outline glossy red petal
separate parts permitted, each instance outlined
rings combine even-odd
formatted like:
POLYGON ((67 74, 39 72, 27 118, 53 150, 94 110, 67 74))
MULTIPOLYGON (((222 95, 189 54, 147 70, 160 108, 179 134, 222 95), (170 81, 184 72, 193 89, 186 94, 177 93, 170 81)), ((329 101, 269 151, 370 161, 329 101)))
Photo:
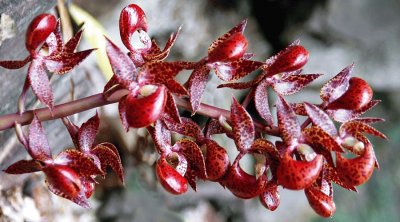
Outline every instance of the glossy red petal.
POLYGON ((196 143, 190 140, 186 139, 182 139, 175 143, 173 147, 172 150, 181 154, 185 157, 188 162, 190 169, 194 171, 195 175, 199 177, 199 178, 206 179, 207 177, 206 171, 206 167, 204 157, 200 149, 196 143))
POLYGON ((39 59, 34 59, 36 60, 33 60, 29 67, 28 72, 28 76, 30 84, 34 93, 38 98, 41 102, 48 106, 51 110, 52 109, 54 105, 52 89, 43 63, 43 60, 39 59))
POLYGON ((372 89, 366 81, 360 78, 356 77, 352 77, 349 81, 349 85, 347 89, 344 94, 343 94, 337 99, 331 102, 327 107, 327 109, 340 109, 353 110, 357 110, 363 107, 368 104, 371 100, 373 95, 373 93, 372 89))
POLYGON ((77 174, 84 177, 88 177, 98 175, 104 175, 104 172, 100 169, 98 167, 93 160, 90 155, 91 154, 86 154, 74 149, 68 149, 57 155, 58 156, 54 159, 54 163, 61 165, 65 165, 69 167, 74 170, 77 174))
POLYGON ((207 82, 210 70, 207 66, 201 66, 201 67, 194 69, 188 80, 188 89, 190 102, 192 110, 193 114, 194 113, 198 110, 201 100, 203 94, 206 87, 207 82))
POLYGON ((351 159, 346 159, 339 153, 336 154, 336 169, 341 180, 346 184, 350 186, 357 186, 362 184, 366 182, 371 176, 375 167, 375 157, 372 146, 371 144, 366 144, 365 151, 361 156, 351 159))
POLYGON ((223 147, 219 146, 215 141, 211 140, 207 140, 206 143, 205 165, 206 167, 207 179, 213 181, 217 181, 221 179, 226 173, 229 167, 230 162, 229 161, 229 157, 226 151, 223 147))
POLYGON ((26 48, 32 53, 38 48, 55 29, 57 24, 57 21, 54 15, 48 14, 39 14, 41 15, 36 16, 32 22, 30 24, 27 31, 25 43, 26 44, 26 48))
POLYGON ((137 77, 137 71, 135 66, 131 59, 123 52, 110 40, 106 38, 106 52, 115 76, 118 81, 123 87, 128 88, 132 81, 135 81, 137 77))
POLYGON ((317 126, 327 133, 332 136, 336 136, 337 135, 337 131, 335 126, 333 122, 329 117, 323 110, 316 106, 312 104, 305 102, 304 103, 304 107, 307 113, 313 124, 317 126))
POLYGON ((26 65, 26 64, 32 60, 31 56, 28 56, 28 57, 21 61, 0 61, 0 66, 7 69, 17 69, 21 68, 26 65))
POLYGON ((160 183, 164 188, 164 189, 173 194, 177 195, 182 194, 186 192, 188 188, 187 183, 187 179, 177 172, 173 167, 169 165, 165 158, 161 158, 157 161, 156 168, 156 174, 158 178, 160 183))
POLYGON ((304 47, 300 45, 293 44, 288 47, 277 54, 275 58, 272 59, 274 60, 271 65, 267 66, 266 70, 269 76, 279 73, 286 72, 294 71, 303 67, 307 62, 309 57, 309 53, 304 47))
POLYGON ((264 207, 271 211, 272 211, 276 210, 280 203, 280 197, 278 189, 278 185, 274 182, 268 182, 267 185, 266 191, 259 196, 260 201, 264 207))
POLYGON ((244 107, 240 105, 233 96, 231 107, 231 121, 233 133, 234 140, 238 150, 241 152, 244 152, 250 149, 255 137, 255 131, 253 121, 249 113, 245 109, 244 107))
POLYGON ((220 62, 233 61, 241 58, 247 50, 248 42, 244 35, 240 32, 237 32, 230 35, 230 36, 223 40, 218 43, 213 49, 214 50, 209 51, 207 61, 209 63, 220 62))
POLYGON ((126 104, 126 118, 127 122, 130 127, 138 128, 145 127, 156 121, 164 110, 166 99, 166 88, 162 85, 157 87, 156 91, 147 97, 139 98, 135 94, 129 93, 125 100, 126 104))
POLYGON ((297 118, 291 107, 283 98, 284 97, 279 96, 276 105, 277 109, 278 125, 279 129, 281 130, 283 139, 286 144, 289 145, 293 143, 301 136, 301 131, 299 123, 297 118))
POLYGON ((71 168, 67 166, 63 165, 50 165, 42 169, 45 174, 47 183, 58 193, 61 193, 68 197, 68 199, 72 199, 78 197, 82 189, 82 184, 80 180, 80 176, 71 168))
POLYGON ((303 74, 301 75, 291 75, 285 79, 277 82, 278 83, 273 84, 273 87, 276 92, 281 95, 291 95, 298 92, 320 76, 323 74, 303 74))
POLYGON ((135 49, 134 47, 131 43, 131 38, 132 36, 135 32, 140 30, 147 31, 148 28, 146 16, 144 12, 138 5, 134 4, 131 4, 122 9, 120 16, 119 23, 120 35, 123 43, 130 51, 134 51, 135 49))
POLYGON ((313 144, 317 144, 321 146, 325 149, 329 151, 344 152, 344 151, 334 138, 325 131, 319 127, 317 126, 313 126, 305 129, 304 128, 303 133, 308 143, 313 144))
POLYGON ((99 128, 100 122, 97 111, 96 114, 84 123, 82 125, 79 129, 78 134, 79 150, 83 152, 89 152, 92 147, 96 137, 99 128))
POLYGON ((225 41, 234 34, 237 33, 243 33, 243 32, 245 28, 247 23, 247 19, 246 19, 242 21, 241 22, 226 33, 218 38, 218 39, 213 42, 208 49, 208 52, 209 54, 213 52, 219 45, 225 41))
POLYGON ((268 93, 268 89, 267 87, 271 84, 267 81, 262 81, 257 86, 255 90, 254 101, 256 109, 260 116, 266 121, 268 125, 272 126, 274 124, 272 115, 270 109, 269 104, 268 93))
POLYGON ((321 99, 324 101, 329 103, 339 98, 347 89, 349 85, 350 75, 354 67, 354 64, 350 65, 345 68, 339 73, 334 77, 327 82, 321 89, 320 94, 321 99))
POLYGON ((28 144, 29 146, 28 151, 31 156, 34 160, 45 161, 47 161, 51 159, 51 150, 46 137, 45 132, 40 121, 38 119, 36 115, 34 115, 34 117, 30 125, 29 130, 28 144))
POLYGON ((103 172, 106 172, 107 168, 107 167, 111 167, 114 172, 115 172, 122 183, 124 183, 124 173, 122 163, 119 155, 114 145, 109 143, 103 143, 96 145, 91 151, 91 153, 95 155, 99 158, 103 172))
POLYGON ((180 124, 168 121, 164 121, 166 125, 169 130, 180 134, 186 136, 191 137, 195 139, 202 137, 202 133, 200 128, 192 119, 181 117, 182 123, 180 124))
POLYGON ((21 160, 14 163, 5 169, 4 172, 10 174, 19 174, 32 173, 37 172, 42 170, 43 166, 38 161, 34 160, 21 160))
POLYGON ((385 135, 374 128, 365 123, 357 121, 351 121, 343 124, 342 125, 340 128, 340 135, 343 137, 347 135, 353 135, 357 133, 366 133, 374 136, 379 137, 383 139, 388 139, 385 135))
POLYGON ((227 174, 224 178, 224 181, 221 183, 225 186, 236 196, 243 199, 248 199, 253 198, 259 195, 265 191, 267 182, 266 179, 267 179, 265 174, 257 179, 256 177, 247 173, 240 167, 239 162, 241 156, 239 155, 235 160, 231 167, 228 170, 227 174))
POLYGON ((305 194, 310 205, 317 214, 323 217, 332 217, 336 210, 336 206, 333 200, 333 198, 327 195, 321 191, 314 187, 310 187, 310 188, 305 189, 305 194))
POLYGON ((263 65, 263 63, 256 61, 247 60, 241 59, 240 59, 227 63, 216 63, 211 66, 214 68, 216 74, 221 80, 226 81, 230 81, 237 80, 245 76, 256 70, 263 65))
POLYGON ((308 187, 315 182, 319 175, 322 169, 323 163, 323 156, 317 155, 313 160, 309 162, 297 160, 294 160, 287 152, 282 159, 280 164, 277 170, 277 176, 278 184, 283 186, 285 188, 295 190, 300 190, 308 187))
MULTIPOLYGON (((87 198, 85 193, 86 193, 84 189, 79 190, 79 193, 76 195, 72 197, 70 194, 64 193, 66 192, 55 185, 56 184, 49 183, 49 181, 46 181, 47 185, 49 190, 56 195, 69 200, 81 206, 82 207, 89 209, 91 208, 90 204, 87 198)), ((81 188, 83 188, 84 187, 81 181, 81 188)))

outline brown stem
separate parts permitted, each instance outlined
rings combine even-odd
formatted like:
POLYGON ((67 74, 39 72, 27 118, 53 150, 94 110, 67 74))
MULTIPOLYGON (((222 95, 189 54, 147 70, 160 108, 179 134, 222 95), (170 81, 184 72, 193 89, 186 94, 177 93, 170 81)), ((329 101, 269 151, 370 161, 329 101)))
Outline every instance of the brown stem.
MULTIPOLYGON (((83 111, 102 106, 118 102, 122 98, 127 95, 128 91, 124 89, 120 89, 115 91, 105 99, 102 93, 54 106, 52 114, 48 108, 43 108, 26 111, 20 115, 16 113, 14 114, 8 114, 0 117, 0 131, 14 127, 15 123, 18 123, 22 125, 28 125, 32 120, 34 112, 40 121, 46 121, 66 117, 83 111)), ((197 112, 199 114, 213 118, 217 118, 220 116, 224 116, 228 120, 230 120, 230 111, 222 109, 206 104, 201 104, 197 112)), ((277 127, 272 128, 256 121, 253 122, 257 130, 274 136, 280 136, 280 131, 277 127)), ((187 110, 191 110, 190 103, 185 99, 176 97, 176 104, 180 107, 187 110)))

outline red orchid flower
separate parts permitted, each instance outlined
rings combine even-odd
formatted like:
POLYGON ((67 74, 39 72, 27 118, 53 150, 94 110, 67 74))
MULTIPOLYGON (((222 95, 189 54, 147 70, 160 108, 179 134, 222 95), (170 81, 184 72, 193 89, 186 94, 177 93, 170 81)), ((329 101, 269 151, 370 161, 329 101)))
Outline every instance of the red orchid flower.
POLYGON ((50 82, 47 76, 47 70, 56 74, 63 74, 68 72, 74 68, 88 56, 94 50, 91 49, 79 52, 75 52, 81 37, 83 30, 80 31, 64 45, 62 40, 60 23, 52 14, 41 14, 34 19, 28 28, 26 38, 26 47, 30 54, 27 58, 21 61, 0 61, 0 66, 9 69, 18 69, 31 62, 28 69, 28 74, 19 100, 20 112, 23 112, 24 108, 25 98, 26 93, 31 85, 33 92, 42 103, 52 109, 54 105, 53 95, 50 82))
POLYGON ((189 92, 189 96, 193 114, 198 110, 200 102, 206 86, 210 70, 213 69, 216 75, 223 81, 231 81, 239 79, 247 75, 256 70, 263 65, 263 63, 250 60, 253 54, 246 53, 248 43, 243 33, 248 20, 243 20, 242 22, 220 37, 211 44, 208 50, 208 56, 196 64, 194 65, 194 69, 187 82, 189 92))
POLYGON ((68 149, 58 154, 56 158, 52 159, 51 151, 42 126, 41 124, 35 115, 30 127, 29 128, 28 140, 21 130, 19 136, 21 142, 25 147, 32 158, 32 160, 20 160, 10 166, 4 170, 6 173, 13 174, 19 174, 36 172, 41 171, 46 175, 46 182, 50 191, 57 195, 70 200, 86 208, 90 207, 88 200, 92 192, 87 183, 92 180, 91 178, 95 176, 104 174, 102 170, 98 168, 93 160, 80 151, 72 149, 68 149))
POLYGON ((67 128, 71 136, 73 142, 78 151, 82 153, 86 156, 92 159, 99 169, 100 168, 105 173, 108 167, 109 167, 115 172, 122 183, 124 183, 124 174, 120 156, 117 149, 113 144, 106 142, 95 144, 95 139, 98 132, 100 121, 97 111, 96 114, 84 123, 83 123, 79 129, 74 123, 70 122, 68 118, 64 118, 63 121, 67 128))

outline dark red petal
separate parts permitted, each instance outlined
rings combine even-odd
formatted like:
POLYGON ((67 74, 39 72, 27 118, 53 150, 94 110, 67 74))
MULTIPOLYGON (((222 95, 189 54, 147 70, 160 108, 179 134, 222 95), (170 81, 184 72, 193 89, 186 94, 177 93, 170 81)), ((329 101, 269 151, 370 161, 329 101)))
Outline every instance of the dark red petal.
POLYGON ((43 63, 43 60, 39 59, 34 59, 36 60, 33 60, 29 67, 28 72, 28 76, 30 84, 34 93, 38 98, 41 102, 48 106, 51 110, 52 109, 54 105, 52 89, 43 63))
POLYGON ((219 42, 210 52, 209 50, 207 62, 210 63, 218 62, 233 61, 241 58, 244 54, 247 49, 248 44, 247 40, 244 35, 240 32, 237 32, 232 34, 228 37, 219 42))
POLYGON ((192 113, 194 113, 198 110, 201 100, 203 94, 206 87, 207 82, 210 70, 207 66, 201 66, 200 68, 194 69, 188 80, 188 85, 189 97, 192 110, 192 113))
POLYGON ((304 107, 307 113, 313 124, 317 126, 327 133, 332 136, 336 136, 337 135, 337 131, 335 126, 333 122, 329 117, 323 110, 316 106, 312 104, 305 102, 304 103, 304 107))
POLYGON ((186 192, 188 187, 187 184, 187 179, 177 172, 173 167, 169 165, 165 158, 161 158, 157 161, 156 168, 156 174, 158 178, 161 185, 169 192, 176 195, 182 194, 186 192))
POLYGON ((288 104, 283 98, 284 97, 279 96, 276 105, 277 108, 278 126, 282 133, 282 135, 284 142, 288 145, 292 144, 293 142, 299 138, 300 138, 301 132, 300 126, 297 118, 292 109, 288 104))
POLYGON ((358 192, 355 186, 349 185, 344 182, 339 175, 337 171, 333 166, 330 166, 326 164, 324 166, 324 171, 325 169, 327 173, 326 175, 327 179, 346 189, 351 191, 358 192))
POLYGON ((65 45, 63 48, 64 52, 69 53, 73 53, 75 52, 80 41, 83 33, 83 30, 79 30, 65 45))
POLYGON ((216 46, 217 47, 232 35, 236 33, 243 33, 243 32, 245 28, 247 23, 247 19, 246 19, 242 21, 241 22, 226 33, 218 38, 218 39, 213 42, 208 49, 208 53, 210 54, 211 52, 215 50, 216 46))
POLYGON ((31 53, 35 51, 46 39, 55 29, 57 24, 57 21, 54 15, 48 14, 41 14, 34 18, 34 19, 30 24, 27 31, 25 44, 26 42, 26 47, 31 53))
POLYGON ((280 197, 277 184, 274 182, 268 182, 267 185, 266 191, 259 196, 260 201, 265 208, 272 211, 276 210, 280 203, 280 197))
POLYGON ((169 130, 180 134, 183 135, 191 137, 195 139, 202 137, 202 133, 200 128, 192 119, 181 117, 182 123, 180 124, 169 121, 164 121, 166 125, 169 130))
POLYGON ((165 113, 170 117, 177 123, 181 123, 181 119, 178 108, 176 104, 175 100, 172 94, 173 93, 167 92, 167 98, 165 108, 165 113))
POLYGON ((200 178, 205 179, 207 178, 205 162, 203 155, 200 149, 196 143, 190 140, 186 139, 182 139, 175 143, 172 149, 172 150, 181 154, 185 157, 188 162, 190 169, 194 171, 195 175, 199 177, 200 178))
POLYGON ((84 123, 82 125, 79 129, 78 134, 79 147, 80 151, 85 152, 85 153, 89 152, 92 147, 96 137, 98 130, 100 122, 97 111, 96 114, 84 123))
POLYGON ((88 177, 96 175, 104 175, 104 172, 100 169, 98 167, 93 160, 93 158, 91 158, 90 154, 86 154, 74 149, 67 149, 59 154, 54 160, 54 163, 61 165, 65 165, 69 167, 75 171, 79 175, 84 177, 88 177))
POLYGON ((131 4, 122 9, 120 16, 119 23, 120 35, 123 43, 130 51, 134 51, 134 47, 131 43, 131 38, 134 33, 139 30, 147 31, 148 28, 146 16, 144 12, 138 5, 134 4, 131 4))
POLYGON ((32 59, 29 55, 28 57, 21 61, 0 61, 0 66, 5 68, 8 69, 17 69, 21 68, 26 65, 26 64, 32 60, 32 59))
POLYGON ((218 85, 217 89, 218 88, 225 88, 240 89, 244 89, 252 87, 257 84, 264 79, 265 75, 264 74, 257 76, 254 80, 247 82, 242 82, 230 83, 218 85))
POLYGON ((240 105, 234 97, 233 96, 231 107, 231 118, 233 133, 234 140, 238 150, 241 152, 247 151, 251 146, 254 140, 255 136, 255 131, 253 121, 250 115, 245 109, 244 107, 240 105))
POLYGON ((361 116, 363 114, 371 109, 375 106, 380 102, 382 101, 378 100, 371 100, 369 103, 360 109, 358 110, 347 110, 343 109, 333 110, 326 110, 326 113, 334 119, 335 121, 343 123, 357 118, 361 116))
POLYGON ((361 117, 359 118, 354 119, 355 121, 360 122, 367 124, 371 124, 380 122, 384 122, 386 120, 382 118, 368 117, 361 117))
POLYGON ((82 184, 80 180, 80 176, 71 168, 67 166, 63 165, 50 165, 42 169, 46 176, 46 180, 48 184, 54 191, 58 192, 54 194, 64 194, 61 196, 71 200, 79 196, 82 190, 82 184))
POLYGON ((34 160, 45 161, 50 160, 51 158, 51 151, 46 137, 45 132, 41 124, 36 115, 34 115, 34 117, 30 125, 29 130, 28 144, 29 146, 28 151, 31 156, 34 160))
POLYGON ((366 145, 364 153, 360 156, 352 159, 346 159, 339 153, 336 154, 336 168, 339 176, 342 181, 346 184, 350 186, 357 186, 362 184, 366 182, 371 176, 373 172, 375 165, 375 157, 372 146, 371 144, 364 144, 366 145))
POLYGON ((315 126, 312 126, 312 127, 304 129, 303 132, 308 143, 313 144, 317 144, 321 146, 325 149, 329 151, 344 152, 344 151, 334 138, 333 138, 325 131, 319 127, 315 126))
POLYGON ((354 63, 344 69, 334 77, 327 82, 321 89, 320 94, 321 99, 325 102, 329 103, 339 98, 347 89, 349 85, 350 75, 354 67, 354 63))
POLYGON ((135 66, 131 59, 124 53, 112 42, 107 37, 106 40, 107 43, 106 46, 107 55, 109 60, 115 76, 118 81, 123 87, 128 88, 132 81, 135 81, 137 77, 137 71, 135 66))
POLYGON ((342 125, 340 128, 340 135, 343 137, 347 135, 353 135, 357 133, 366 133, 374 136, 379 137, 383 139, 388 139, 385 135, 374 128, 365 123, 357 121, 351 121, 343 124, 342 125))
POLYGON ((37 172, 42 170, 42 166, 39 161, 33 160, 21 160, 14 163, 5 169, 4 172, 10 174, 20 174, 37 172))
POLYGON ((295 160, 287 153, 286 153, 283 158, 277 170, 277 174, 278 184, 283 186, 285 188, 295 190, 300 190, 309 187, 316 180, 320 173, 322 169, 323 163, 323 156, 318 155, 310 162, 295 160))
POLYGON ((126 119, 130 127, 138 128, 145 127, 156 121, 164 110, 166 99, 166 88, 162 85, 157 87, 156 91, 147 97, 139 98, 135 95, 130 92, 126 98, 125 103, 126 101, 126 119))
POLYGON ((72 198, 70 194, 65 193, 64 189, 61 189, 54 184, 53 184, 48 181, 46 181, 47 185, 49 190, 56 195, 69 200, 83 207, 88 209, 91 208, 90 204, 86 196, 86 193, 84 189, 84 183, 83 185, 81 180, 81 188, 78 194, 73 197, 72 198))
POLYGON ((263 63, 256 61, 247 60, 241 59, 240 59, 227 63, 216 63, 211 66, 215 69, 215 73, 221 80, 226 81, 230 81, 237 80, 245 76, 258 69, 263 63))
POLYGON ((323 217, 332 217, 336 210, 336 207, 334 201, 333 203, 333 198, 327 195, 321 191, 314 187, 310 187, 310 188, 305 189, 305 194, 307 198, 310 205, 317 214, 323 217))
POLYGON ((216 181, 222 178, 226 173, 228 169, 230 163, 229 161, 229 157, 226 151, 223 147, 219 146, 215 141, 211 140, 207 140, 206 142, 206 146, 205 163, 206 167, 207 179, 212 181, 216 181))
POLYGON ((107 167, 111 167, 114 172, 115 172, 122 183, 124 183, 124 173, 122 163, 119 155, 114 145, 110 143, 103 143, 96 145, 91 151, 91 153, 95 155, 100 159, 101 167, 104 173, 105 172, 106 172, 107 167))
POLYGON ((64 53, 53 56, 46 57, 44 61, 45 64, 47 69, 51 72, 57 74, 64 74, 70 71, 80 64, 84 59, 86 59, 94 49, 90 49, 88 50, 82 51, 74 53, 64 53))
POLYGON ((290 107, 291 106, 293 110, 296 115, 307 116, 308 116, 308 115, 305 109, 304 104, 305 103, 290 103, 290 107))
POLYGON ((259 195, 264 192, 266 187, 267 182, 265 173, 260 177, 258 179, 254 176, 247 173, 240 167, 239 162, 241 155, 239 155, 235 160, 231 167, 228 170, 227 174, 224 178, 224 181, 221 183, 225 186, 236 196, 243 199, 248 199, 253 198, 259 195))
POLYGON ((68 131, 73 142, 75 146, 75 147, 79 147, 78 140, 78 135, 79 127, 72 123, 68 117, 63 117, 62 120, 68 131))
POLYGON ((303 74, 301 75, 291 75, 285 79, 273 84, 273 87, 276 92, 281 95, 290 95, 298 92, 320 76, 323 74, 303 74))
POLYGON ((92 178, 88 177, 90 178, 81 178, 82 187, 84 191, 85 196, 86 198, 90 198, 92 195, 94 191, 95 186, 95 182, 92 178))
POLYGON ((164 84, 168 89, 170 91, 177 94, 186 95, 187 93, 186 89, 173 79, 180 71, 184 69, 184 65, 179 62, 169 62, 155 61, 153 62, 145 63, 141 70, 138 78, 138 82, 143 85, 144 84, 164 84))
POLYGON ((270 110, 268 96, 268 87, 270 83, 267 81, 261 81, 257 86, 255 90, 254 100, 255 106, 260 116, 266 121, 268 125, 272 126, 274 124, 273 122, 273 118, 270 110))

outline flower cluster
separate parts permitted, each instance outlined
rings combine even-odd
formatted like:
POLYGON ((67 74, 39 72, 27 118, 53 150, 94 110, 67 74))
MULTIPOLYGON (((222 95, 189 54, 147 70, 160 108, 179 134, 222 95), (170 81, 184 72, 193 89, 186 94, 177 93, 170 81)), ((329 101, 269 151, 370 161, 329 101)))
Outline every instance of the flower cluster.
MULTIPOLYGON (((366 134, 386 139, 384 135, 370 125, 384 119, 360 116, 380 102, 372 99, 374 92, 365 80, 351 76, 353 65, 347 67, 322 86, 320 93, 322 104, 313 104, 306 101, 291 103, 286 101, 285 96, 297 93, 323 74, 303 74, 302 67, 308 62, 309 52, 297 41, 264 62, 252 60, 253 54, 247 52, 248 41, 244 35, 247 20, 241 22, 211 44, 205 57, 196 62, 180 61, 169 62, 165 61, 181 30, 171 34, 163 50, 149 36, 146 15, 139 6, 132 4, 122 10, 119 23, 121 39, 128 51, 124 52, 107 38, 106 50, 114 75, 105 86, 102 95, 105 105, 116 92, 125 92, 117 99, 121 121, 125 129, 146 127, 153 139, 159 158, 154 169, 161 185, 172 194, 184 194, 190 185, 195 191, 197 179, 219 183, 237 197, 243 199, 258 198, 265 207, 273 212, 280 204, 279 187, 294 190, 303 190, 311 206, 316 213, 324 217, 331 217, 336 209, 333 199, 332 183, 353 191, 368 180, 378 165, 372 145, 366 134), (200 103, 210 74, 214 72, 219 79, 228 83, 221 84, 217 88, 247 89, 251 90, 241 104, 233 97, 230 111, 200 103), (234 141, 238 153, 231 164, 226 150, 213 139, 214 134, 223 134, 234 141), (204 127, 189 118, 181 117, 177 107, 209 117, 204 127), (244 171, 239 163, 246 154, 254 156, 254 175, 244 171), (183 70, 193 70, 185 84, 181 85, 174 78, 183 70), (270 109, 269 88, 276 94, 276 119, 270 109), (233 82, 257 70, 261 73, 249 82, 233 82), (138 47, 131 43, 136 31, 142 46, 138 47), (252 100, 257 112, 251 114, 245 110, 252 100), (171 138, 173 134, 180 134, 182 139, 175 141, 171 138), (304 122, 300 124, 299 116, 307 117, 304 122), (346 153, 352 153, 356 158, 348 158, 346 153), (342 125, 337 130, 334 120, 342 125), (277 137, 272 142, 267 136, 277 137), (255 121, 258 116, 262 121, 255 121)), ((15 174, 41 171, 45 173, 50 191, 84 206, 88 206, 87 198, 92 194, 96 176, 103 176, 107 167, 111 167, 123 182, 123 171, 120 158, 115 147, 109 143, 93 144, 99 125, 97 114, 79 128, 64 117, 63 121, 67 128, 76 147, 62 152, 53 159, 38 117, 34 117, 27 137, 16 123, 18 137, 33 159, 20 161, 7 168, 6 172, 15 174)), ((19 68, 31 61, 26 83, 23 90, 22 98, 30 85, 38 98, 52 110, 53 104, 51 89, 44 69, 57 74, 69 71, 85 58, 92 51, 74 52, 81 36, 81 31, 63 46, 59 24, 52 15, 42 14, 34 20, 28 30, 26 45, 31 55, 23 61, 2 61, 0 65, 7 68, 19 68)))

